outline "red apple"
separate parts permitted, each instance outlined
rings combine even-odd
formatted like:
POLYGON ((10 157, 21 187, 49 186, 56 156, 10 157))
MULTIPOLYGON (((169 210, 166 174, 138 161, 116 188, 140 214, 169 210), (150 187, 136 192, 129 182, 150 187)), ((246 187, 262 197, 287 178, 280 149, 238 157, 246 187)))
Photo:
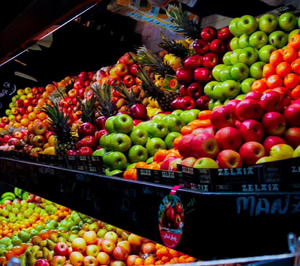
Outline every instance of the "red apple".
POLYGON ((195 136, 196 135, 190 134, 184 136, 183 137, 179 142, 178 146, 178 150, 181 156, 185 157, 184 158, 188 157, 192 157, 193 156, 193 152, 191 148, 192 144, 191 146, 192 141, 195 136))
POLYGON ((102 136, 109 134, 107 133, 109 132, 105 129, 98 131, 95 132, 95 137, 97 145, 98 144, 102 136))
POLYGON ((189 57, 184 61, 184 66, 187 68, 193 68, 191 69, 197 68, 203 65, 203 60, 202 56, 198 55, 194 55, 189 57))
POLYGON ((246 120, 239 125, 238 128, 245 142, 254 141, 261 142, 264 136, 264 129, 263 124, 255 120, 246 120))
POLYGON ((183 96, 187 96, 188 94, 188 90, 187 92, 188 86, 189 85, 183 84, 185 85, 181 85, 180 90, 180 95, 183 96))
POLYGON ((85 123, 84 123, 80 126, 78 130, 78 134, 81 136, 93 136, 95 133, 95 128, 91 123, 87 122, 85 123))
POLYGON ((77 155, 82 156, 92 156, 92 155, 94 151, 92 148, 88 147, 81 147, 77 153, 77 155))
POLYGON ((183 96, 178 104, 179 109, 178 107, 178 109, 187 110, 195 109, 196 105, 196 103, 194 99, 192 97, 188 96, 184 96, 184 98, 183 96))
POLYGON ((215 136, 218 144, 222 150, 225 149, 238 150, 242 144, 242 137, 240 133, 236 128, 230 127, 226 127, 221 129, 216 133, 216 135, 215 136))
POLYGON ((192 45, 195 52, 200 55, 204 55, 204 54, 208 53, 210 48, 209 43, 203 40, 199 39, 200 40, 195 40, 192 45))
POLYGON ((212 71, 210 69, 204 68, 196 68, 194 71, 194 78, 196 81, 203 82, 208 82, 212 80, 212 71))
POLYGON ((212 125, 216 128, 221 128, 229 126, 229 127, 233 127, 235 124, 236 119, 235 116, 234 112, 229 108, 226 105, 225 107, 221 107, 216 109, 212 112, 211 121, 212 125))
POLYGON ((246 100, 247 99, 252 99, 257 101, 260 102, 260 100, 263 94, 257 91, 253 91, 248 93, 247 93, 244 99, 246 100))
POLYGON ((119 63, 121 64, 118 64, 114 67, 116 75, 119 77, 123 77, 127 75, 128 73, 128 68, 125 64, 119 63))
POLYGON ((149 119, 147 112, 147 109, 145 105, 141 104, 134 104, 134 105, 130 107, 130 114, 133 119, 144 120, 144 121, 149 119))
POLYGON ((117 260, 121 260, 122 261, 127 259, 128 255, 129 255, 127 250, 123 247, 121 246, 117 246, 113 251, 113 258, 117 260))
POLYGON ((219 39, 223 41, 229 41, 233 36, 230 31, 228 26, 227 26, 219 30, 218 31, 218 39, 219 39))
POLYGON ((172 161, 177 159, 177 157, 171 157, 163 161, 160 167, 161 170, 169 170, 170 166, 170 165, 172 161))
POLYGON ((213 127, 208 127, 204 128, 198 128, 194 130, 193 130, 192 134, 195 135, 203 134, 206 133, 210 134, 215 135, 215 131, 213 127))
POLYGON ((50 265, 48 261, 43 259, 40 259, 36 261, 34 265, 35 266, 50 266, 50 265))
POLYGON ((194 157, 188 157, 183 160, 182 161, 181 165, 189 167, 192 167, 196 161, 197 159, 194 157))
POLYGON ((260 100, 260 103, 263 109, 267 112, 280 112, 282 111, 284 107, 282 97, 280 93, 276 91, 272 90, 265 93, 263 95, 260 100))
POLYGON ((95 137, 93 136, 87 136, 85 137, 80 141, 81 145, 82 148, 84 146, 87 147, 95 148, 98 144, 96 141, 95 137))
POLYGON ((201 38, 206 41, 211 41, 217 38, 218 31, 217 30, 217 29, 211 26, 207 26, 209 27, 205 27, 201 32, 201 38))
POLYGON ((123 78, 123 82, 125 86, 129 88, 134 85, 135 85, 135 77, 134 77, 131 75, 127 75, 123 78))
POLYGON ((60 266, 65 265, 66 261, 66 257, 64 256, 54 256, 52 260, 51 261, 51 266, 60 266))
POLYGON ((220 152, 217 158, 218 164, 220 168, 238 168, 242 167, 242 160, 240 155, 238 152, 231 150, 224 150, 220 152))
MULTIPOLYGON (((270 136, 266 138, 263 144, 263 145, 265 149, 266 155, 269 155, 270 153, 271 148, 275 145, 280 144, 286 144, 286 141, 279 137, 275 136, 270 136)), ((300 136, 300 131, 299 133, 299 138, 300 136)))
POLYGON ((265 130, 269 135, 280 136, 285 132, 286 128, 286 122, 285 117, 281 114, 277 112, 269 112, 264 115, 262 122, 264 126, 265 130))
POLYGON ((203 57, 203 66, 210 69, 214 68, 218 63, 218 56, 216 54, 212 53, 209 53, 204 56, 203 57))
POLYGON ((203 93, 203 87, 200 83, 196 82, 191 84, 190 84, 187 90, 188 96, 195 98, 196 98, 200 97, 203 93))
POLYGON ((208 96, 204 95, 202 96, 200 96, 196 101, 197 108, 200 110, 208 110, 208 107, 210 99, 208 96))
POLYGON ((295 127, 287 129, 284 135, 284 139, 285 139, 287 143, 295 149, 300 145, 300 128, 298 127, 295 127))
POLYGON ((285 109, 284 114, 285 117, 288 125, 291 127, 300 127, 300 104, 292 104, 285 109))
POLYGON ((188 68, 182 67, 177 70, 176 75, 177 79, 180 84, 187 84, 192 82, 194 77, 194 72, 193 70, 188 68))
POLYGON ((193 138, 192 139, 190 148, 193 152, 193 156, 197 158, 206 157, 212 158, 212 159, 216 158, 217 155, 219 151, 219 147, 216 139, 213 135, 206 133, 197 135, 193 138))
POLYGON ((215 40, 210 43, 210 47, 209 47, 211 52, 218 54, 221 54, 225 52, 226 48, 226 44, 220 40, 218 39, 215 40))
POLYGON ((103 240, 101 244, 101 247, 102 251, 106 252, 108 254, 112 254, 115 247, 115 243, 110 240, 103 240))
POLYGON ((96 120, 96 125, 99 130, 104 129, 105 129, 105 123, 108 117, 104 116, 99 116, 96 120))
POLYGON ((256 161, 265 156, 265 150, 263 145, 257 142, 253 141, 249 142, 248 142, 242 145, 239 152, 242 159, 243 164, 249 165, 253 165, 257 162, 256 161))
POLYGON ((140 72, 139 68, 137 64, 133 64, 130 68, 130 73, 136 76, 138 72, 139 73, 140 72))
POLYGON ((284 108, 290 105, 292 101, 291 93, 289 89, 284 87, 278 87, 272 90, 275 91, 281 94, 281 97, 283 102, 283 106, 284 108))
POLYGON ((227 108, 231 110, 235 113, 236 109, 236 106, 242 101, 240 100, 231 100, 225 105, 226 107, 227 108))
POLYGON ((55 255, 66 256, 68 253, 68 246, 67 244, 63 242, 59 242, 59 244, 58 242, 54 248, 54 253, 55 255))
POLYGON ((240 102, 236 107, 236 114, 239 119, 243 121, 250 119, 259 120, 263 115, 263 109, 259 102, 256 101, 252 99, 248 99, 240 102))

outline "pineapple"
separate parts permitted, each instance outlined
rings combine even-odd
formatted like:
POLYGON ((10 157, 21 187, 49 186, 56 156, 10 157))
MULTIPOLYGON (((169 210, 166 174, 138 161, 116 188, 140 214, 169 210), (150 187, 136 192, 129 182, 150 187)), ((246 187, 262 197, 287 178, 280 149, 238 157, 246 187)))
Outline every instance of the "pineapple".
POLYGON ((194 21, 188 18, 188 15, 186 11, 182 11, 181 5, 178 6, 180 7, 174 6, 169 10, 165 12, 175 25, 177 29, 175 31, 182 34, 187 37, 189 37, 195 40, 196 39, 200 38, 201 30, 201 21, 197 22, 194 21))
POLYGON ((141 103, 136 97, 136 96, 133 90, 129 91, 126 86, 122 85, 120 86, 115 88, 117 91, 121 93, 124 99, 129 107, 133 106, 134 104, 141 103))
POLYGON ((53 105, 49 105, 47 104, 43 109, 43 111, 47 114, 49 118, 48 119, 50 125, 53 129, 58 141, 57 147, 57 154, 65 154, 68 150, 73 149, 76 143, 69 124, 70 118, 64 114, 63 109, 61 112, 59 107, 59 103, 53 101, 53 105))
POLYGON ((137 51, 137 55, 135 58, 136 63, 137 63, 144 66, 148 66, 152 68, 154 72, 163 75, 169 74, 174 75, 175 73, 171 66, 164 64, 164 63, 160 57, 151 51, 149 50, 144 46, 141 46, 137 51))
MULTIPOLYGON (((189 55, 189 48, 188 50, 189 45, 183 39, 182 41, 178 40, 179 41, 169 40, 161 31, 161 37, 163 41, 164 42, 159 43, 158 46, 163 49, 167 51, 168 53, 173 55, 174 57, 178 58, 177 61, 185 60, 189 55)), ((174 68, 171 64, 168 65, 172 66, 174 68)))
POLYGON ((147 93, 148 95, 157 100, 158 103, 160 107, 163 111, 166 111, 171 110, 171 105, 172 101, 180 95, 179 92, 175 91, 165 91, 161 89, 154 84, 150 78, 148 74, 147 74, 142 71, 141 73, 138 73, 138 77, 142 80, 144 89, 147 93))
POLYGON ((112 101, 112 87, 109 85, 105 83, 103 85, 97 84, 99 83, 94 83, 92 86, 92 88, 96 97, 98 102, 101 115, 108 117, 116 115, 117 111, 117 105, 113 102, 112 101))
POLYGON ((181 59, 173 54, 168 54, 164 56, 164 60, 163 58, 165 64, 170 66, 175 70, 179 69, 178 68, 182 67, 182 63, 181 59))
POLYGON ((80 106, 81 104, 82 116, 82 121, 85 122, 83 123, 88 122, 92 124, 95 124, 95 116, 96 104, 96 100, 95 96, 93 96, 89 98, 91 99, 86 99, 82 101, 81 100, 80 106))

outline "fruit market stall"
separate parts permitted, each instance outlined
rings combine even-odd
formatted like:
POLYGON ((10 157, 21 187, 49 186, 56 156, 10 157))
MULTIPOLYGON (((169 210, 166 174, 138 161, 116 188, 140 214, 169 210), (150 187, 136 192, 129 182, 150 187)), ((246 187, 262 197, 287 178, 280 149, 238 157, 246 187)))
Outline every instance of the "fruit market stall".
MULTIPOLYGON (((25 265, 61 264, 81 265, 82 264, 141 265, 189 263, 194 261, 288 253, 286 238, 291 231, 299 236, 300 198, 300 22, 297 11, 264 14, 258 18, 245 14, 231 20, 228 26, 218 29, 211 26, 203 28, 179 7, 174 6, 166 13, 174 30, 185 37, 175 41, 162 34, 158 53, 142 45, 119 55, 116 61, 97 66, 97 71, 84 71, 68 76, 67 69, 64 78, 44 84, 16 87, 10 84, 2 89, 3 98, 10 100, 9 107, 0 119, 0 181, 15 187, 2 194, 0 209, 1 219, 0 259, 3 263, 16 255, 27 261, 25 265)), ((83 24, 90 33, 95 33, 89 29, 95 19, 83 24)), ((21 55, 18 62, 27 61, 21 55)))

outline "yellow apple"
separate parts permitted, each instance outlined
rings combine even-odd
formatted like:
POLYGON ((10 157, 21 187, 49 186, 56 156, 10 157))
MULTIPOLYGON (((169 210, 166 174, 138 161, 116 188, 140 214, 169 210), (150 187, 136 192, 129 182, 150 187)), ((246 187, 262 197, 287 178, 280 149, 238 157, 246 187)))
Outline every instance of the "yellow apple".
POLYGON ((294 150, 293 155, 293 157, 300 157, 300 145, 294 150))
POLYGON ((255 163, 258 164, 269 162, 274 161, 274 158, 273 158, 266 156, 261 158, 255 163))
POLYGON ((278 160, 280 160, 292 158, 293 154, 294 151, 292 147, 286 144, 277 144, 272 147, 270 151, 270 156, 275 159, 278 160))
POLYGON ((201 158, 197 160, 196 161, 193 165, 193 168, 219 168, 218 165, 213 159, 204 157, 202 158, 201 158))

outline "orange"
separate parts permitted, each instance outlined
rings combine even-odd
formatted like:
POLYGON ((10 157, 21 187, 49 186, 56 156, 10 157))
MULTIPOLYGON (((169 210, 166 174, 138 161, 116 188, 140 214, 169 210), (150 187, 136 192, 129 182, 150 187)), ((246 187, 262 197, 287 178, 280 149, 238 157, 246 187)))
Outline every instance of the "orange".
POLYGON ((281 52, 277 50, 278 51, 273 51, 270 57, 270 61, 269 59, 271 65, 277 66, 279 63, 283 61, 283 56, 281 52))
POLYGON ((291 67, 293 72, 299 75, 300 73, 300 58, 296 59, 296 60, 292 62, 291 67))
POLYGON ((124 179, 131 180, 137 180, 137 170, 135 169, 128 169, 130 170, 126 170, 124 174, 124 179))
POLYGON ((193 130, 196 129, 196 126, 192 125, 189 125, 182 127, 181 132, 182 135, 186 135, 192 133, 193 130))
POLYGON ((163 257, 167 257, 169 260, 170 255, 166 247, 161 247, 163 248, 159 248, 156 252, 157 257, 158 259, 162 259, 163 257))
POLYGON ((300 34, 298 34, 294 36, 290 39, 290 41, 288 45, 293 48, 297 50, 299 50, 300 48, 300 34))
POLYGON ((283 82, 282 83, 282 79, 277 75, 274 75, 270 76, 267 80, 267 85, 269 89, 273 89, 277 87, 281 87, 283 82))
POLYGON ((200 120, 203 120, 210 119, 212 114, 212 111, 208 110, 203 110, 205 111, 201 111, 198 115, 198 119, 200 120))
POLYGON ((283 57, 284 61, 290 63, 292 63, 295 59, 296 61, 297 56, 297 52, 294 48, 290 47, 288 47, 284 50, 283 57))
POLYGON ((43 121, 44 120, 47 118, 47 114, 44 112, 42 112, 38 114, 37 117, 41 120, 43 121))
POLYGON ((164 160, 169 153, 169 151, 167 150, 159 150, 159 151, 155 153, 154 158, 153 158, 155 162, 160 162, 164 161, 164 160))
POLYGON ((189 123, 188 126, 196 126, 198 128, 204 128, 208 127, 212 125, 211 122, 211 120, 209 119, 205 119, 207 120, 195 120, 189 123))
POLYGON ((262 93, 267 89, 267 85, 265 81, 263 80, 259 80, 255 81, 252 85, 252 91, 257 91, 261 93, 262 93))
POLYGON ((173 143, 174 143, 174 149, 176 149, 177 151, 178 147, 180 141, 183 137, 184 136, 180 136, 176 138, 173 143))
POLYGON ((150 256, 146 258, 144 262, 145 265, 154 265, 156 261, 154 257, 150 256))
POLYGON ((293 89, 298 85, 299 81, 299 76, 297 74, 291 73, 292 74, 288 74, 284 79, 284 85, 286 88, 293 89))
POLYGON ((300 85, 298 85, 291 91, 291 95, 294 100, 300 99, 300 85))
POLYGON ((160 260, 159 260, 155 262, 155 265, 164 265, 164 262, 160 260))
POLYGON ((274 65, 270 64, 266 64, 265 66, 264 64, 263 71, 263 77, 267 78, 272 75, 275 74, 276 69, 274 65))
POLYGON ((144 162, 139 162, 136 164, 136 168, 147 168, 148 166, 148 164, 144 162))
POLYGON ((196 259, 192 257, 188 257, 186 260, 186 264, 187 263, 195 262, 196 260, 196 259))
POLYGON ((154 162, 155 163, 150 164, 148 167, 148 169, 155 170, 160 170, 160 165, 159 164, 154 162))
POLYGON ((289 63, 285 62, 283 62, 279 63, 276 67, 276 74, 282 78, 283 78, 288 74, 291 72, 291 67, 289 63))
POLYGON ((141 258, 137 258, 135 261, 135 265, 144 265, 144 260, 141 258))
POLYGON ((179 255, 178 251, 177 251, 173 249, 169 249, 169 251, 170 255, 174 258, 179 256, 179 255))

